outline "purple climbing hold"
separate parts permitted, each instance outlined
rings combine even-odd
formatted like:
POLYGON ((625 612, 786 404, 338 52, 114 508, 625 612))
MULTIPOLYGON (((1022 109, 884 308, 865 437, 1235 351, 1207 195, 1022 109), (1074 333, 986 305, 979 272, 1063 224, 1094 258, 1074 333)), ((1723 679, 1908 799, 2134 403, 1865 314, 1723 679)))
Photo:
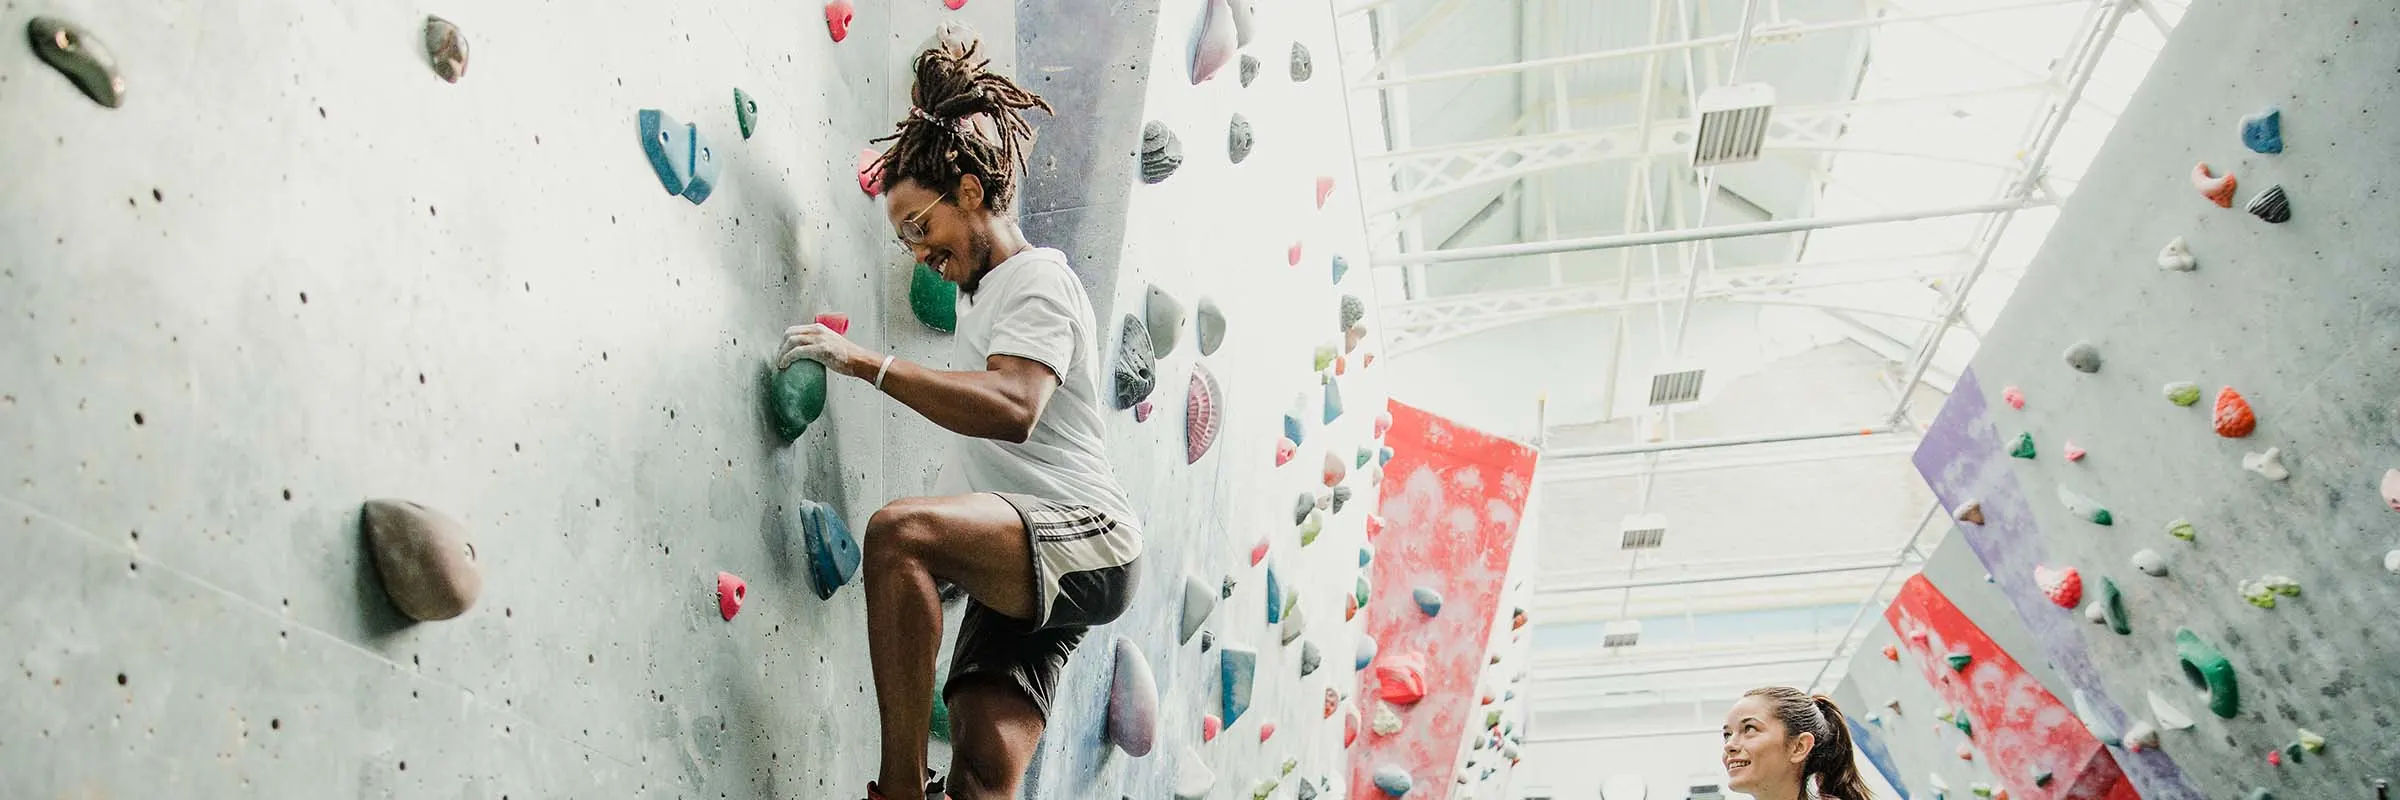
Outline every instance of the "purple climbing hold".
POLYGON ((471 608, 480 594, 482 578, 472 544, 467 541, 464 526, 438 511, 410 501, 391 499, 368 500, 361 509, 361 522, 369 552, 387 595, 402 613, 418 621, 438 621, 456 617, 471 608))
POLYGON ((1130 756, 1139 757, 1150 753, 1156 738, 1159 700, 1155 682, 1149 666, 1139 650, 1130 639, 1120 636, 1115 639, 1115 668, 1111 684, 1107 714, 1107 734, 1110 741, 1130 756))

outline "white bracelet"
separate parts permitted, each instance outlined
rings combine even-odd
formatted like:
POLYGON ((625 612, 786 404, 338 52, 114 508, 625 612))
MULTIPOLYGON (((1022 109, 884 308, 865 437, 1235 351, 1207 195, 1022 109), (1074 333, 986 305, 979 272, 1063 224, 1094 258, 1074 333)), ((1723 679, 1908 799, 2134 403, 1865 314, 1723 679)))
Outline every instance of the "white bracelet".
POLYGON ((883 360, 873 381, 873 385, 878 391, 882 391, 882 386, 885 376, 897 355, 887 355, 885 359, 883 360))

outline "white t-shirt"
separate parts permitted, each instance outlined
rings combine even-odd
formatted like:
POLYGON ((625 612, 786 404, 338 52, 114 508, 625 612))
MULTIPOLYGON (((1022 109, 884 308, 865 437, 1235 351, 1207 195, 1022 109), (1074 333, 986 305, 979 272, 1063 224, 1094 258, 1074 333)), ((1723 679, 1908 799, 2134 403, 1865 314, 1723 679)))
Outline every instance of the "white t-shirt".
POLYGON ((1100 386, 1104 365, 1098 359, 1093 304, 1060 250, 1035 247, 1012 256, 983 276, 978 292, 966 302, 955 333, 967 369, 980 369, 991 355, 1017 356, 1045 364, 1061 380, 1024 444, 961 436, 955 461, 943 469, 945 492, 1007 492, 1089 505, 1132 530, 1140 527, 1108 461, 1100 386))

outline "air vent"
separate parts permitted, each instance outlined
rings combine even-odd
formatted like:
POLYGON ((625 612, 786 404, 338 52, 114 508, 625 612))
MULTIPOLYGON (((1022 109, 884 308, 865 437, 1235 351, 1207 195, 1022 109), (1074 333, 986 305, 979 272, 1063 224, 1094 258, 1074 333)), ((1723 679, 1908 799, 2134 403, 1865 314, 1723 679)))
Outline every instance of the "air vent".
POLYGON ((1603 648, 1617 648, 1634 646, 1638 641, 1642 627, 1638 620, 1623 620, 1604 624, 1603 648))
POLYGON ((1649 399, 1650 406, 1662 406, 1694 402, 1699 399, 1705 373, 1703 368, 1655 374, 1653 378, 1649 399))
POLYGON ((1775 101, 1774 87, 1763 83, 1747 83, 1711 89, 1702 94, 1698 104, 1700 120, 1691 164, 1696 168, 1754 161, 1760 157, 1775 101))
POLYGON ((1687 800, 1723 800, 1724 796, 1719 785, 1715 784, 1696 784, 1691 786, 1687 794, 1687 800))
POLYGON ((1667 522, 1665 514, 1634 514, 1624 517, 1621 523, 1622 540, 1621 550, 1643 550, 1659 548, 1663 543, 1667 522))

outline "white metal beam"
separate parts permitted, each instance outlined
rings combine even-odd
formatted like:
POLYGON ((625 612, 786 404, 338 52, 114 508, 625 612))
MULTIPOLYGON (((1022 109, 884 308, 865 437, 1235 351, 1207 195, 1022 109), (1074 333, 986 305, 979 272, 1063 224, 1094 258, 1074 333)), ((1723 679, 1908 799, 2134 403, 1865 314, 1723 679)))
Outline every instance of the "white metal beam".
POLYGON ((1766 221, 1684 229, 1618 234, 1562 240, 1439 250, 1378 254, 1372 258, 1377 266, 1390 266, 1484 260, 1524 256, 1701 241, 1908 221, 2009 211, 2055 203, 2044 197, 2019 197, 2014 199, 1885 213, 1766 221))

